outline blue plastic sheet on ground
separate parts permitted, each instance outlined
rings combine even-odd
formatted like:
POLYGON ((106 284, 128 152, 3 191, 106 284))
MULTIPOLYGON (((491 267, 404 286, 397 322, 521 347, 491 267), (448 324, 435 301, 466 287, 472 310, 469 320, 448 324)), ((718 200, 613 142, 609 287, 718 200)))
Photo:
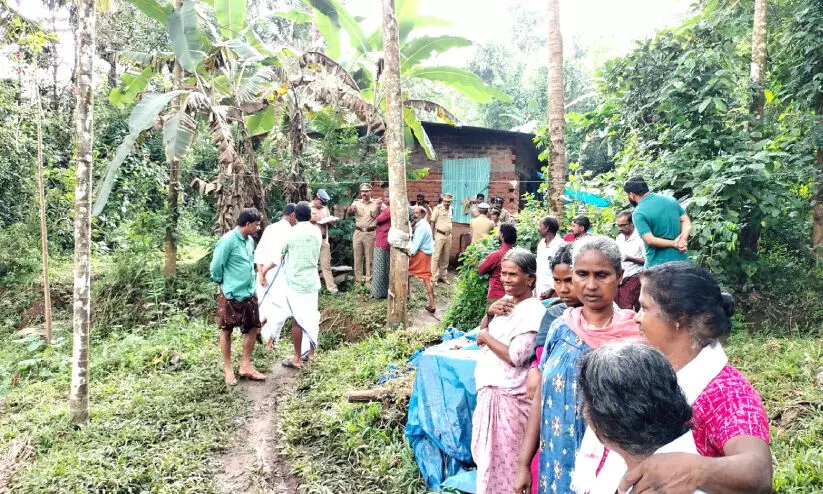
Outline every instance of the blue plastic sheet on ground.
POLYGON ((477 470, 460 470, 458 473, 445 480, 441 485, 441 490, 452 489, 467 493, 474 494, 476 493, 476 478, 477 470))
POLYGON ((387 367, 386 372, 378 379, 377 384, 383 384, 391 380, 395 379, 411 372, 417 367, 417 362, 425 349, 421 348, 414 353, 407 361, 406 366, 399 370, 395 364, 388 364, 387 367))
POLYGON ((447 341, 428 349, 419 356, 417 373, 409 407, 409 413, 405 433, 414 451, 419 468, 429 490, 438 491, 446 479, 474 466, 471 451, 471 432, 472 416, 476 403, 474 372, 480 353, 476 344, 471 344, 465 339, 447 341), (457 350, 451 349, 461 342, 465 348, 457 350), (476 348, 470 351, 469 346, 476 348))
POLYGON ((456 339, 461 337, 465 335, 463 331, 458 328, 450 327, 446 327, 442 336, 442 341, 444 342, 456 339))

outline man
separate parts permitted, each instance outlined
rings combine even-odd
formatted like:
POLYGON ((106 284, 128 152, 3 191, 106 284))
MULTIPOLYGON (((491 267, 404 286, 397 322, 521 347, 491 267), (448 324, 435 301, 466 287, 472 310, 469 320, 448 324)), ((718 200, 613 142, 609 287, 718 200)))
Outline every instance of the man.
MULTIPOLYGON (((282 366, 298 369, 302 367, 304 358, 307 360, 312 357, 317 346, 319 332, 320 316, 318 308, 318 293, 321 287, 318 272, 318 266, 322 241, 320 230, 311 224, 311 209, 308 202, 302 201, 296 205, 294 212, 297 223, 292 229, 288 238, 284 241, 282 249, 288 286, 285 306, 279 308, 281 315, 278 319, 286 320, 284 316, 292 317, 292 340, 294 347, 294 355, 282 362, 282 366)), ((273 265, 268 265, 266 271, 271 269, 273 265)))
POLYGON ((260 381, 265 380, 265 375, 257 371, 251 362, 251 354, 260 330, 258 306, 254 283, 254 241, 250 236, 258 231, 262 215, 254 208, 243 209, 238 217, 236 228, 223 235, 216 245, 210 267, 210 280, 218 285, 217 309, 218 313, 218 326, 220 330, 220 345, 224 366, 224 378, 227 385, 234 386, 238 383, 233 370, 231 352, 231 335, 234 328, 239 326, 243 337, 242 357, 239 371, 240 377, 260 381))
POLYGON ((498 223, 512 223, 511 213, 504 207, 504 200, 500 196, 493 198, 492 202, 492 206, 497 208, 499 211, 499 216, 498 223))
POLYGON ((429 202, 425 200, 425 194, 419 192, 416 196, 416 200, 413 206, 419 206, 425 208, 429 216, 432 212, 432 209, 429 204, 429 202))
POLYGON ((584 215, 579 215, 572 220, 571 231, 564 236, 564 241, 569 242, 573 242, 588 235, 588 232, 591 226, 590 220, 584 215))
POLYGON ((316 225, 320 229, 322 240, 320 256, 320 267, 325 283, 326 288, 332 295, 337 295, 339 292, 334 280, 331 270, 331 252, 328 237, 328 225, 338 221, 335 219, 327 220, 322 222, 322 224, 317 223, 326 218, 332 218, 327 206, 331 198, 324 189, 318 189, 311 206, 311 223, 316 225))
POLYGON ((281 263, 283 241, 288 237, 292 227, 297 223, 295 216, 295 204, 289 203, 284 206, 282 217, 279 222, 271 224, 266 228, 254 253, 254 260, 258 270, 256 290, 262 327, 261 336, 268 350, 272 349, 275 343, 279 338, 281 329, 285 321, 276 321, 277 314, 276 307, 285 303, 285 296, 287 289, 286 275, 281 263), (266 270, 271 265, 272 269, 266 270))
POLYGON ((376 219, 379 214, 379 204, 371 199, 372 185, 363 182, 360 186, 361 199, 355 200, 348 209, 349 214, 355 214, 355 231, 353 237, 353 248, 355 283, 362 284, 371 283, 371 267, 376 236, 376 219))
POLYGON ((553 275, 551 268, 551 261, 560 247, 564 242, 561 237, 557 235, 559 228, 559 221, 554 216, 544 216, 539 220, 538 229, 541 239, 538 243, 536 256, 537 264, 535 294, 542 300, 549 299, 554 288, 553 275))
POLYGON ((409 281, 407 285, 408 292, 407 295, 409 300, 411 297, 411 277, 413 276, 422 280, 426 288, 429 304, 425 309, 433 315, 436 310, 433 287, 431 276, 432 255, 434 247, 432 237, 432 230, 430 225, 427 220, 427 212, 425 207, 421 206, 413 206, 413 212, 414 230, 412 240, 411 247, 408 253, 410 257, 409 262, 409 281))
POLYGON ((635 206, 633 217, 633 223, 643 241, 646 245, 645 268, 673 261, 688 260, 687 249, 687 244, 691 228, 691 221, 685 211, 674 198, 650 192, 647 184, 641 176, 629 179, 624 186, 631 204, 635 206))
POLYGON ((472 236, 471 242, 473 243, 483 238, 495 227, 495 223, 488 217, 489 207, 487 203, 484 202, 477 205, 478 216, 470 220, 470 229, 472 236))
POLYGON ((631 211, 623 211, 617 215, 616 224, 620 231, 615 240, 621 250, 623 274, 618 290, 616 302, 620 308, 638 310, 641 284, 640 277, 645 261, 645 246, 633 224, 631 211))
POLYGON ((462 201, 463 207, 463 215, 471 213, 471 218, 477 217, 479 213, 477 207, 480 204, 485 202, 485 194, 479 193, 472 199, 467 198, 462 201))
POLYGON ((501 245, 499 249, 488 255, 478 267, 478 274, 489 274, 489 285, 487 295, 487 300, 489 304, 503 297, 505 293, 500 276, 502 260, 506 253, 513 248, 517 240, 517 232, 515 226, 510 224, 502 224, 498 235, 501 245))
POLYGON ((435 282, 440 282, 448 284, 447 275, 450 256, 452 224, 452 216, 451 205, 453 201, 453 195, 449 193, 442 194, 442 202, 434 208, 431 218, 431 224, 434 229, 434 254, 432 259, 431 268, 432 277, 435 282))

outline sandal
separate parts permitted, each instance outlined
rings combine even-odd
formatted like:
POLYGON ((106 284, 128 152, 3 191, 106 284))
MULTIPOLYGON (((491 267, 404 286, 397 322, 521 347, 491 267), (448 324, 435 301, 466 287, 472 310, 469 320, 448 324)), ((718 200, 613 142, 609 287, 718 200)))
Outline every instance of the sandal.
POLYGON ((290 359, 286 359, 281 362, 281 366, 292 369, 296 369, 298 370, 302 368, 302 364, 301 366, 294 364, 290 359))
POLYGON ((430 314, 434 314, 436 311, 436 307, 427 307, 425 308, 430 314))

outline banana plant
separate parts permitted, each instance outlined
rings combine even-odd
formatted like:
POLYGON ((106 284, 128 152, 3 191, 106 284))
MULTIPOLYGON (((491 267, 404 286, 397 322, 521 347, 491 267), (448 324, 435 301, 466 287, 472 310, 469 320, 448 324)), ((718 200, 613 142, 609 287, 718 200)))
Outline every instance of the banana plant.
POLYGON ((98 215, 102 212, 114 185, 120 167, 142 134, 153 129, 162 129, 166 158, 169 162, 182 160, 188 155, 195 138, 198 118, 206 123, 217 147, 219 167, 216 180, 205 187, 217 192, 218 209, 215 221, 216 230, 223 232, 231 228, 237 210, 250 202, 264 212, 264 195, 250 139, 265 122, 261 115, 248 114, 266 106, 264 102, 275 101, 289 84, 286 75, 280 66, 278 55, 268 50, 252 30, 245 25, 245 0, 184 0, 181 9, 175 11, 171 6, 156 0, 128 0, 136 7, 151 18, 166 25, 173 52, 152 54, 122 53, 121 57, 132 62, 133 68, 122 76, 122 86, 111 91, 110 102, 122 106, 132 103, 142 94, 129 119, 129 132, 106 167, 104 178, 97 190, 93 214, 98 215), (164 92, 170 70, 163 70, 178 62, 186 74, 181 88, 164 92), (201 21, 198 10, 213 9, 217 20, 216 26, 201 21), (232 127, 240 129, 244 153, 238 153, 233 137, 232 127), (249 130, 249 123, 256 127, 249 130))
MULTIPOLYGON (((351 110, 374 131, 382 130, 380 125, 375 125, 374 118, 383 111, 384 101, 379 83, 382 61, 382 29, 377 29, 367 37, 357 20, 336 0, 303 0, 311 9, 317 26, 326 43, 326 53, 306 53, 301 59, 301 66, 317 71, 324 71, 337 79, 343 92, 349 95, 346 107, 351 110), (346 31, 352 46, 352 58, 347 69, 334 60, 340 57, 340 30, 346 31)), ((511 97, 492 87, 485 85, 477 75, 463 68, 450 66, 427 66, 422 64, 432 57, 452 49, 472 45, 470 39, 454 36, 414 36, 414 30, 432 27, 447 27, 451 23, 442 19, 418 15, 419 0, 398 0, 398 18, 400 39, 401 77, 405 80, 415 79, 433 81, 452 88, 481 103, 489 103, 494 100, 511 101, 511 97)), ((449 110, 435 102, 416 99, 404 93, 404 119, 407 137, 411 133, 431 160, 436 160, 436 154, 420 120, 420 113, 431 114, 451 125, 457 125, 457 120, 449 110)), ((300 12, 283 13, 284 18, 301 20, 300 12)))

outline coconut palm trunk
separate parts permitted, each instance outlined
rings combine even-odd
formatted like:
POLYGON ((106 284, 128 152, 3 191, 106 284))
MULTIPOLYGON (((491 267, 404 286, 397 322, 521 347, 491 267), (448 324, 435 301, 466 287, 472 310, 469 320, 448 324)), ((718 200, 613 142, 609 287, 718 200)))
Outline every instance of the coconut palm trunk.
MULTIPOLYGON (((394 0, 382 0, 383 16, 384 66, 382 81, 386 96, 386 124, 385 139, 388 155, 388 169, 390 193, 391 225, 409 234, 408 203, 407 196, 403 128, 403 110, 401 92, 400 71, 399 34, 394 0)), ((390 273, 388 303, 388 322, 392 327, 401 324, 408 327, 407 296, 409 259, 405 253, 396 248, 392 248, 390 256, 390 273)))
POLYGON ((550 138, 550 150, 549 154, 550 172, 550 188, 549 211, 562 218, 564 205, 563 196, 565 187, 566 173, 564 133, 565 132, 564 109, 565 104, 564 89, 563 60, 563 45, 560 27, 560 0, 548 0, 548 59, 547 63, 548 73, 548 118, 550 138))
POLYGON ((89 350, 90 312, 90 258, 92 167, 93 137, 93 66, 95 55, 95 32, 96 16, 94 0, 77 0, 76 5, 76 79, 77 95, 75 116, 76 124, 76 169, 74 235, 75 244, 74 265, 72 374, 69 401, 69 411, 72 422, 79 424, 87 422, 89 417, 89 350))

